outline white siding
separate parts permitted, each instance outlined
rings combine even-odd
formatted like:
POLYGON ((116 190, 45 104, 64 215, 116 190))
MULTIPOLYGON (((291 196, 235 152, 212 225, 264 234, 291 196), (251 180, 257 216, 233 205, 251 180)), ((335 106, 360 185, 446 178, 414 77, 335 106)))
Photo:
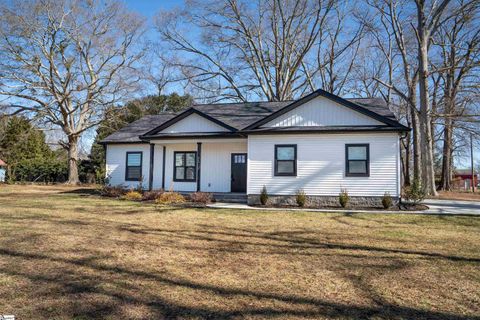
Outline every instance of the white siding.
POLYGON ((208 192, 231 192, 231 153, 247 153, 247 140, 243 142, 227 143, 203 143, 202 148, 202 159, 201 190, 208 192))
POLYGON ((149 163, 150 159, 149 150, 149 144, 108 144, 106 152, 106 175, 109 180, 109 185, 121 185, 130 188, 136 188, 139 184, 139 182, 131 181, 125 181, 126 161, 126 152, 143 152, 142 165, 143 187, 148 189, 149 169, 149 163))
MULTIPOLYGON (((231 153, 247 153, 247 140, 240 142, 202 142, 201 167, 201 191, 210 192, 230 192, 231 170, 231 153)), ((173 182, 173 160, 175 151, 197 151, 197 144, 195 143, 166 144, 166 155, 165 188, 168 190, 172 189, 176 191, 196 191, 197 182, 173 182)), ((159 156, 159 161, 155 161, 155 166, 161 161, 161 156, 159 156)), ((157 145, 156 148, 161 149, 161 146, 157 145)), ((154 176, 157 169, 157 166, 154 170, 154 176)), ((161 168, 158 170, 161 177, 161 168)), ((161 178, 159 180, 161 185, 161 178)))
POLYGON ((270 194, 287 195, 294 195, 298 189, 304 189, 307 195, 331 195, 336 196, 342 188, 346 188, 351 196, 381 196, 388 191, 392 196, 399 197, 399 136, 395 133, 363 133, 359 134, 322 134, 288 135, 268 135, 248 136, 248 175, 247 190, 248 194, 259 194, 264 184, 270 194), (370 143, 370 177, 345 177, 345 144, 351 143, 370 143), (297 177, 274 177, 274 144, 297 144, 297 177))
POLYGON ((166 166, 165 175, 165 190, 184 191, 196 191, 196 182, 173 182, 173 177, 174 151, 197 151, 197 147, 196 143, 183 143, 179 144, 166 144, 166 157, 165 168, 166 166))
POLYGON ((155 144, 154 147, 154 160, 153 177, 153 181, 152 185, 153 189, 161 189, 162 185, 162 175, 163 153, 163 146, 161 145, 155 144))
POLYGON ((324 126, 347 125, 382 125, 382 123, 358 112, 350 109, 324 97, 316 97, 308 102, 265 124, 264 127, 302 126, 324 126))
POLYGON ((169 133, 192 132, 224 132, 229 130, 201 116, 194 113, 168 127, 161 131, 161 133, 169 133))

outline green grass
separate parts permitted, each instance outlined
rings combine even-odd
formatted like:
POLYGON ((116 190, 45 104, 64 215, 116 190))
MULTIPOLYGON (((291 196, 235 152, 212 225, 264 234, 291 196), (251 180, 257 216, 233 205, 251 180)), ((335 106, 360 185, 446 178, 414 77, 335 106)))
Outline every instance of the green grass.
POLYGON ((432 216, 404 214, 329 214, 306 212, 216 210, 157 206, 149 204, 100 198, 84 190, 65 187, 15 186, 0 186, 0 314, 14 314, 19 319, 252 319, 276 318, 347 319, 472 319, 480 315, 480 219, 473 217, 432 216))

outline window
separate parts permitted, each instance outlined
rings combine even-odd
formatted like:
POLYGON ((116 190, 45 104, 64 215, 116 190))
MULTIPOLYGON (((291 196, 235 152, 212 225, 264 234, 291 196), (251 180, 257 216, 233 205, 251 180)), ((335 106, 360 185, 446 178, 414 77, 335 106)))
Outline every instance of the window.
POLYGON ((174 152, 174 181, 185 181, 192 182, 196 181, 196 152, 174 152))
POLYGON ((246 155, 244 154, 234 154, 233 157, 234 163, 237 164, 245 164, 246 162, 246 155))
POLYGON ((369 144, 346 144, 346 176, 359 177, 365 177, 369 176, 369 144))
POLYGON ((297 160, 297 145, 275 145, 275 176, 296 176, 297 166, 296 162, 297 160))
POLYGON ((142 159, 143 155, 142 152, 127 152, 126 157, 126 175, 125 180, 128 181, 140 181, 142 177, 142 159))

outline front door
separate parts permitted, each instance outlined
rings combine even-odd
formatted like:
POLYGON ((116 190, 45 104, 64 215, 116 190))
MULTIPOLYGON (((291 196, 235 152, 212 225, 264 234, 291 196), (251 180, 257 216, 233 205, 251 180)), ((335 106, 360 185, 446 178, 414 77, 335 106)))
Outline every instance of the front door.
POLYGON ((247 154, 243 153, 236 153, 231 155, 231 192, 246 192, 247 170, 247 154))

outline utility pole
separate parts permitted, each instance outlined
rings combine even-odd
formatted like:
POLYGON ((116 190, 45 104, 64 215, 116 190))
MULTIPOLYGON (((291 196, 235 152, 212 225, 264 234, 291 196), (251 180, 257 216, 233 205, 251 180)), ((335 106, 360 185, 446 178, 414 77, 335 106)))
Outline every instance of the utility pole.
POLYGON ((474 171, 475 173, 474 166, 473 149, 473 135, 471 132, 470 137, 471 161, 471 178, 472 191, 474 194, 475 190, 475 178, 474 171))

